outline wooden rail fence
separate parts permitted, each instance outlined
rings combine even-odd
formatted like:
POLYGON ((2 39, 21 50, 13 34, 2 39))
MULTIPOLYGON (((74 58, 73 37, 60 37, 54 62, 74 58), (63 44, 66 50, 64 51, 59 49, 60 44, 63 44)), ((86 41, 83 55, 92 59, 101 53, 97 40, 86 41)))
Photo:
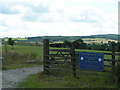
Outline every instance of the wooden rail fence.
MULTIPOLYGON (((76 74, 82 74, 93 75, 97 75, 91 71, 84 72, 78 71, 80 70, 79 65, 79 55, 78 53, 80 52, 75 51, 75 49, 73 45, 71 48, 64 49, 58 48, 54 49, 56 48, 53 49, 53 46, 51 49, 49 45, 49 41, 48 39, 44 39, 44 51, 43 49, 44 53, 44 72, 48 75, 49 75, 49 71, 53 70, 57 70, 63 72, 71 72, 73 77, 77 78, 76 77, 76 74), (59 69, 59 68, 63 68, 64 69, 59 69), (67 67, 67 71, 66 69, 67 67)), ((120 56, 120 53, 113 52, 115 51, 113 49, 112 53, 104 53, 104 57, 106 55, 111 55, 111 59, 104 59, 104 61, 106 61, 112 64, 108 65, 104 65, 104 67, 110 68, 109 67, 115 66, 116 62, 120 62, 120 58, 118 57, 118 59, 117 61, 115 56, 116 56, 120 56)), ((108 70, 104 70, 105 72, 108 70)))

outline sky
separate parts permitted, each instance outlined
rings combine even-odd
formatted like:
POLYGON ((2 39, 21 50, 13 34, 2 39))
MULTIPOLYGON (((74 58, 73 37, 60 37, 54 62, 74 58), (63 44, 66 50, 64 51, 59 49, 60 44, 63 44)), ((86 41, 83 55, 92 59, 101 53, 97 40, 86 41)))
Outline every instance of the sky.
POLYGON ((66 36, 82 36, 100 34, 118 34, 118 1, 120 0, 0 0, 0 38, 7 37, 24 37, 43 36, 59 36, 57 35, 66 36))

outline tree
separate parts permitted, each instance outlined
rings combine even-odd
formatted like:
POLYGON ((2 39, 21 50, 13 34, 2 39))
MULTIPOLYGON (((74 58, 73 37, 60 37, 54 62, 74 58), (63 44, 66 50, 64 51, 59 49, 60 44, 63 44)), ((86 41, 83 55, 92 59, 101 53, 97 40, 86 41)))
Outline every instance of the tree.
POLYGON ((71 41, 70 43, 67 39, 66 41, 65 39, 64 44, 66 47, 71 47, 72 46, 71 41))
POLYGON ((86 49, 87 48, 87 44, 82 41, 84 40, 80 39, 77 39, 79 40, 76 40, 72 42, 75 48, 78 49, 86 49))
POLYGON ((80 43, 76 41, 73 41, 72 43, 75 48, 78 49, 79 49, 80 45, 80 43))
POLYGON ((118 42, 117 45, 117 52, 120 52, 120 42, 118 42))
POLYGON ((75 42, 84 43, 82 39, 77 39, 79 40, 75 40, 77 41, 75 42))
POLYGON ((109 41, 108 43, 110 52, 111 51, 115 51, 116 49, 116 43, 112 41, 113 42, 109 41))
POLYGON ((11 39, 13 38, 8 38, 8 44, 12 46, 14 45, 14 40, 11 39))

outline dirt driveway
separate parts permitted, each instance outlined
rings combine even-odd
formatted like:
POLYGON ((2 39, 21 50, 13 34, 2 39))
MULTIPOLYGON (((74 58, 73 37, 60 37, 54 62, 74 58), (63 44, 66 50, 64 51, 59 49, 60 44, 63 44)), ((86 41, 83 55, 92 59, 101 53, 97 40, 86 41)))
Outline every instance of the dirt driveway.
POLYGON ((43 67, 41 66, 37 67, 33 67, 25 68, 18 69, 6 70, 2 71, 2 88, 16 88, 19 83, 20 82, 21 82, 27 77, 32 74, 39 73, 37 72, 42 72, 43 71, 43 67))

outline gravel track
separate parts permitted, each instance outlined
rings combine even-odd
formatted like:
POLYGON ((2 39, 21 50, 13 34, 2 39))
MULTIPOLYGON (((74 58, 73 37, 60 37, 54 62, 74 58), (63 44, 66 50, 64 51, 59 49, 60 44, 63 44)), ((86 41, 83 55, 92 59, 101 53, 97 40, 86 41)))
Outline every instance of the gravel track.
POLYGON ((2 71, 2 88, 17 88, 17 86, 19 83, 20 82, 21 82, 27 77, 32 74, 39 73, 37 72, 42 72, 43 71, 43 67, 41 66, 37 67, 33 67, 25 68, 16 69, 6 70, 2 71))

